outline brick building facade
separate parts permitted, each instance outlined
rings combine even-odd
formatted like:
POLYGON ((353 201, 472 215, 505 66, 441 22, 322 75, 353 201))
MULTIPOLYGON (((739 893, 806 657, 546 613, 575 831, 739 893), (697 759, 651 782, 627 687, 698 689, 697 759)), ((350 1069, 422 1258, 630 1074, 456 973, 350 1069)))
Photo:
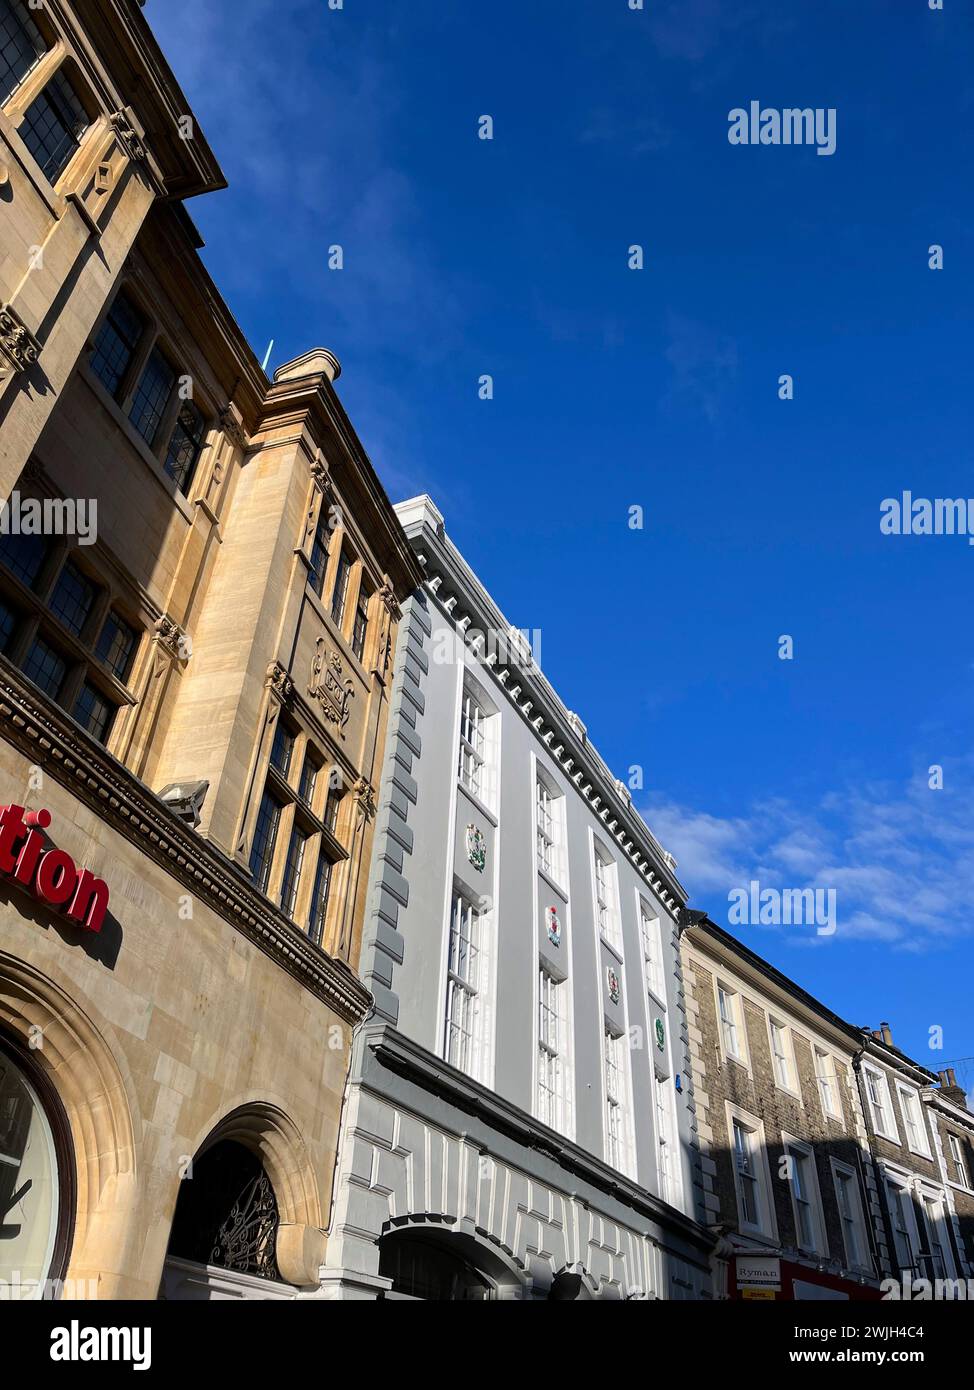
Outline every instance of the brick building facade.
POLYGON ((708 918, 687 913, 681 940, 701 1155, 704 1206, 710 1227, 722 1236, 715 1258, 716 1296, 752 1298, 876 1298, 889 1289, 884 1280, 969 1278, 973 1203, 970 1162, 974 1122, 963 1092, 946 1073, 938 1077, 895 1048, 888 1024, 875 1031, 848 1024, 708 918))
POLYGON ((855 1043, 842 1021, 709 920, 689 927, 681 936, 706 1209, 723 1236, 714 1284, 727 1296, 788 1295, 798 1281, 795 1297, 827 1296, 829 1289, 852 1298, 875 1286, 877 1264, 867 1217, 869 1155, 857 1103, 853 1067, 855 1043))

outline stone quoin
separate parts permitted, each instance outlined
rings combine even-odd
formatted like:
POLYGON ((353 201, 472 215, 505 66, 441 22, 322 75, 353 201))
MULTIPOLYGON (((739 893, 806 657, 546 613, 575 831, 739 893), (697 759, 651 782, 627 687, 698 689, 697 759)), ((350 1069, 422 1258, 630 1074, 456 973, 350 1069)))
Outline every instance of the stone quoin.
POLYGON ((45 846, 45 832, 51 824, 51 813, 45 809, 25 812, 22 806, 7 804, 0 807, 0 872, 33 891, 35 895, 50 906, 60 910, 87 930, 100 933, 109 901, 108 885, 86 869, 78 869, 72 857, 65 851, 45 846))

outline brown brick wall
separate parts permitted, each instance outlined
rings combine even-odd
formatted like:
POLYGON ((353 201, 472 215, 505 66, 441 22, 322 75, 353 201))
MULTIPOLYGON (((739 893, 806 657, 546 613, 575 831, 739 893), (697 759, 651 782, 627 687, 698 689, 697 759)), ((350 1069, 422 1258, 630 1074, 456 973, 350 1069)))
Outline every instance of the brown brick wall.
POLYGON ((971 1128, 935 1110, 931 1114, 937 1125, 948 1179, 956 1220, 953 1236, 960 1247, 959 1252, 974 1274, 974 1192, 961 1186, 961 1178, 948 1141, 948 1135, 954 1135, 961 1141, 968 1181, 974 1181, 974 1135, 971 1128))
MULTIPOLYGON (((702 1065, 703 1076, 694 1080, 699 1108, 702 1095, 706 1103, 701 1119, 710 1148, 706 1151, 714 1167, 712 1179, 720 1210, 710 1218, 736 1225, 738 1218, 733 1160, 724 1104, 728 1100, 764 1123, 779 1239, 785 1249, 797 1245, 789 1187, 778 1166, 783 1153, 782 1133, 813 1145, 830 1255, 844 1263, 844 1250, 830 1162, 833 1156, 861 1173, 850 1090, 850 1068, 837 1058, 837 1090, 843 1109, 842 1122, 823 1114, 811 1042, 796 1030, 791 1033, 801 1101, 776 1085, 766 1013, 743 997, 741 1003, 751 1070, 722 1056, 713 973, 694 961, 689 963, 688 986, 694 1001, 692 1033, 696 1066, 702 1065)), ((868 1221, 868 1207, 864 1192, 860 1195, 868 1221)))

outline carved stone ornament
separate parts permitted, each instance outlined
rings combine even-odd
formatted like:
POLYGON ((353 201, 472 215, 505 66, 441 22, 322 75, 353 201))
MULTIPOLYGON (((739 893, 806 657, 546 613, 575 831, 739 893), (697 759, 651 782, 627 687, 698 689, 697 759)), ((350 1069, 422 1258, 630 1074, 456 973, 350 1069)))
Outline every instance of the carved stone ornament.
POLYGON ((38 340, 26 326, 15 309, 7 303, 0 310, 0 350, 16 372, 25 371, 37 362, 41 347, 38 340))
POLYGON ((394 621, 398 620, 401 612, 392 581, 388 574, 384 574, 382 584, 379 589, 379 597, 389 614, 390 618, 394 621))
POLYGON ((160 647, 164 649, 173 659, 188 660, 192 653, 192 644, 188 634, 183 631, 176 622, 164 613, 156 621, 154 625, 155 639, 160 647))
POLYGON ((308 690, 310 695, 318 700, 325 719, 334 724, 342 738, 350 715, 350 703, 354 693, 354 683, 346 674, 342 656, 337 652, 326 653, 324 637, 318 637, 308 690))
POLYGON ((294 688, 294 682, 288 671, 279 662, 273 662, 268 665, 265 678, 265 686, 271 690, 284 705, 291 700, 294 688))
POLYGON ((219 413, 220 428, 227 440, 235 447, 244 449, 247 442, 241 415, 237 409, 232 403, 228 403, 219 413))
POLYGON ((111 115, 110 119, 111 125, 120 142, 131 159, 136 162, 143 162, 147 157, 147 149, 142 138, 135 129, 130 115, 124 108, 111 115))
POLYGON ((315 482, 323 492, 328 492, 331 487, 331 476, 330 467, 322 451, 318 449, 314 460, 311 465, 311 473, 315 482))
POLYGON ((376 812, 375 790, 366 777, 359 777, 351 789, 351 794, 357 810, 364 820, 371 820, 376 812))

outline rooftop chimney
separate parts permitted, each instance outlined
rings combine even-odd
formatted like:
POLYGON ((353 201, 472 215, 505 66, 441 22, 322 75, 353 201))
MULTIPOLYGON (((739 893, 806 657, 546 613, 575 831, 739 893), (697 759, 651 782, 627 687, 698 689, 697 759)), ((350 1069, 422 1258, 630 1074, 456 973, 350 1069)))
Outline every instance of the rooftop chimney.
POLYGON ((965 1091, 957 1083, 954 1068, 949 1068, 939 1072, 940 1086, 940 1093, 950 1102, 962 1108, 967 1108, 967 1099, 965 1091))
POLYGON ((880 1034, 883 1042, 888 1046, 893 1047, 893 1039, 889 1023, 884 1021, 880 1024, 880 1034))

